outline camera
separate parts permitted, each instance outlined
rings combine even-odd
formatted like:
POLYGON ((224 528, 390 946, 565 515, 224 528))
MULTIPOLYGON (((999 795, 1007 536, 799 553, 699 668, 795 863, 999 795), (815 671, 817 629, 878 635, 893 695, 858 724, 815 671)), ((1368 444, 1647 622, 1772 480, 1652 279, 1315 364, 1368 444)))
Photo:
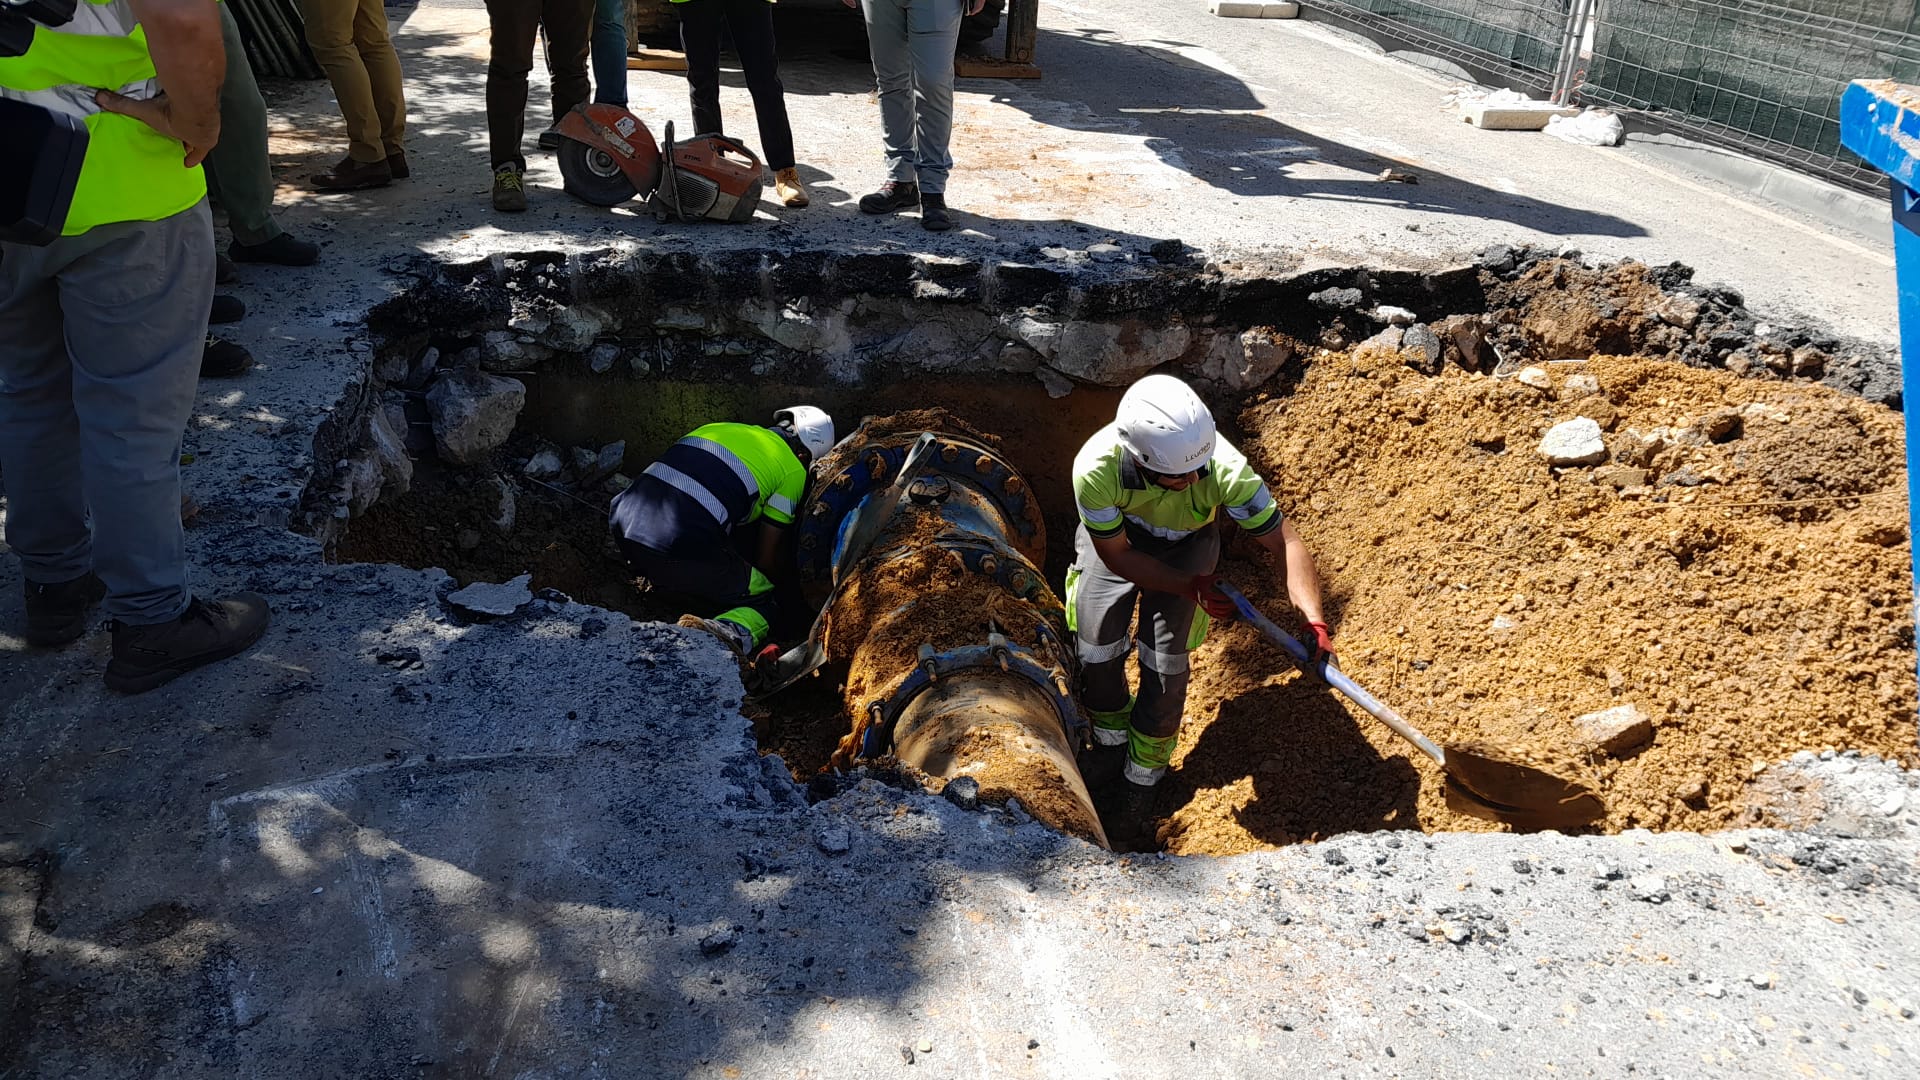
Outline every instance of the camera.
MULTIPOLYGON (((9 97, 0 97, 0 127, 11 150, 24 150, 25 169, 0 170, 0 240, 43 246, 60 236, 85 157, 89 133, 79 117, 9 97)), ((38 26, 58 27, 72 20, 77 0, 0 0, 0 57, 22 56, 29 50, 38 26)))

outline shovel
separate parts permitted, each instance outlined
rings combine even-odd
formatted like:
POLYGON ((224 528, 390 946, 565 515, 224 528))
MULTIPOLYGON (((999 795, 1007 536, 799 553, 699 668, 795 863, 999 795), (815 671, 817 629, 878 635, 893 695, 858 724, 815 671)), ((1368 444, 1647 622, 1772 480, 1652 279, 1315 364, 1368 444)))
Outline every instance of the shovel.
POLYGON ((851 572, 892 519, 912 482, 932 456, 936 443, 934 433, 921 434, 909 449, 891 486, 870 503, 864 516, 855 525, 834 567, 836 579, 834 589, 822 606, 805 641, 782 654, 773 662, 764 687, 756 690, 753 697, 763 697, 787 688, 821 667, 827 660, 824 637, 828 613, 852 576, 851 572))
POLYGON ((1447 803, 1450 809, 1527 830, 1564 829, 1591 823, 1606 813, 1599 796, 1584 783, 1559 777, 1521 761, 1518 756, 1490 747, 1438 746, 1324 658, 1313 660, 1307 648, 1258 612, 1237 588, 1221 582, 1218 590, 1232 602, 1240 615, 1292 658, 1303 670, 1312 673, 1376 718, 1439 765, 1445 774, 1447 803))

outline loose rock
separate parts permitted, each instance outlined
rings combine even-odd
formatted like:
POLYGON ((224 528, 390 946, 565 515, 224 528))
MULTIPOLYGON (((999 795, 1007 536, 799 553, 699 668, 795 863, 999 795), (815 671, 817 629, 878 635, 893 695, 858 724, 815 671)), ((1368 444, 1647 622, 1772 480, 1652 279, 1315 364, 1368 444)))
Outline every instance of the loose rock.
POLYGON ((1558 467, 1572 467, 1598 464, 1607 458, 1607 450, 1599 423, 1590 418, 1582 417, 1556 425, 1548 431, 1539 446, 1538 451, 1549 464, 1558 467))
POLYGON ((504 583, 477 582, 448 595, 446 599, 448 604, 469 617, 494 618, 512 615, 534 599, 529 587, 532 574, 523 574, 504 583))
POLYGON ((525 401, 525 386, 519 381, 472 370, 456 370, 443 374, 428 391, 426 397, 437 450, 442 459, 457 464, 477 464, 509 437, 525 401))

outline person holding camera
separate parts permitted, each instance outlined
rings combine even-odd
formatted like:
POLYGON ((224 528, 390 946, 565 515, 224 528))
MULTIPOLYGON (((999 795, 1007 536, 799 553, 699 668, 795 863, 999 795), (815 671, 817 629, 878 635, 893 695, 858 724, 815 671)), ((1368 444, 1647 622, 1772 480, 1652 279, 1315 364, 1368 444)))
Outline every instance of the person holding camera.
POLYGON ((247 593, 209 602, 189 592, 181 514, 180 449, 194 398, 215 284, 214 238, 201 163, 220 135, 219 95, 225 59, 215 0, 37 0, 4 9, 6 49, 0 49, 0 127, 26 141, 27 160, 77 149, 85 132, 77 176, 57 200, 40 200, 32 186, 9 189, 0 217, 0 457, 8 498, 7 543, 22 561, 28 644, 54 647, 84 636, 92 607, 103 600, 114 638, 104 681, 110 689, 131 693, 152 689, 196 667, 237 654, 258 640, 270 620, 265 600, 247 593), (57 32, 15 34, 22 17, 57 32))

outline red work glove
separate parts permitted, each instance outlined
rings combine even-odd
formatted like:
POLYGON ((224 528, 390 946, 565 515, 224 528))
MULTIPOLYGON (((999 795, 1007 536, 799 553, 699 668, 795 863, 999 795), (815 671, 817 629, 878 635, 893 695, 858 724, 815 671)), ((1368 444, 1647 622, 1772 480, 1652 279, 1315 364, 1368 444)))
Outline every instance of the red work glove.
POLYGON ((1304 644, 1306 644, 1314 661, 1318 661, 1324 658, 1331 662, 1335 660, 1332 631, 1326 622, 1311 621, 1306 624, 1306 632, 1302 635, 1304 644))
POLYGON ((1205 574, 1193 577, 1188 584, 1188 596, 1192 599, 1215 620, 1231 619, 1237 616, 1237 609, 1231 600, 1217 589, 1217 575, 1205 574))

